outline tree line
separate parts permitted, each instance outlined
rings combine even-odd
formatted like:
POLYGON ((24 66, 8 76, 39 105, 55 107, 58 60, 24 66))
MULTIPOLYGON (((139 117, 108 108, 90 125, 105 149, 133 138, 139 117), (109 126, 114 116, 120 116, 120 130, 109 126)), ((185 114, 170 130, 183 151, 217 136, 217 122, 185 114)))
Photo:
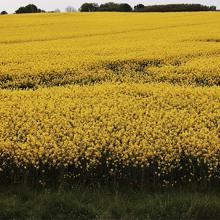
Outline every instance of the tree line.
POLYGON ((111 2, 103 4, 99 5, 95 3, 85 3, 80 7, 79 11, 84 12, 91 12, 102 11, 129 12, 133 11, 136 12, 173 12, 192 11, 216 11, 216 6, 209 6, 198 4, 177 4, 157 5, 146 6, 142 4, 139 4, 135 6, 134 5, 134 9, 128 4, 126 3, 122 4, 112 3, 114 2, 111 2))
POLYGON ((141 12, 174 12, 191 11, 216 11, 216 6, 209 6, 198 4, 174 4, 162 5, 158 5, 144 6, 143 4, 139 4, 134 7, 134 11, 141 12))
POLYGON ((120 4, 111 2, 110 2, 103 4, 99 5, 95 3, 84 3, 79 9, 79 11, 84 12, 93 12, 100 11, 117 12, 131 12, 133 10, 131 6, 129 4, 125 3, 120 4))
MULTIPOLYGON (((216 11, 216 6, 209 6, 198 4, 176 4, 158 5, 154 5, 146 6, 142 4, 135 5, 133 9, 128 3, 119 3, 110 2, 99 5, 96 3, 83 3, 79 9, 80 12, 133 12, 174 12, 195 11, 216 11)), ((43 10, 38 8, 37 6, 33 4, 29 4, 29 5, 22 7, 21 7, 15 11, 15 14, 30 13, 42 13, 47 12, 43 10)), ((74 7, 70 6, 66 7, 66 12, 72 12, 77 11, 74 7)), ((59 11, 61 10, 57 9, 49 12, 61 12, 59 11)), ((7 14, 6 10, 1 12, 2 15, 7 14)))

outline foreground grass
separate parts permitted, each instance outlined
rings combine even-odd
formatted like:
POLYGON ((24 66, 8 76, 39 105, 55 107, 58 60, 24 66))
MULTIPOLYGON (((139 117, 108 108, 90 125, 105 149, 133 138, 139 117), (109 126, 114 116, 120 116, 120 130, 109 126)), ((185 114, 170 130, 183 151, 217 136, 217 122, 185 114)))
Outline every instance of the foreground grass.
POLYGON ((25 187, 5 187, 0 189, 0 219, 86 219, 220 219, 220 192, 211 192, 208 193, 179 190, 170 190, 157 192, 141 191, 121 190, 119 191, 107 189, 72 189, 67 191, 59 190, 35 190, 25 187))

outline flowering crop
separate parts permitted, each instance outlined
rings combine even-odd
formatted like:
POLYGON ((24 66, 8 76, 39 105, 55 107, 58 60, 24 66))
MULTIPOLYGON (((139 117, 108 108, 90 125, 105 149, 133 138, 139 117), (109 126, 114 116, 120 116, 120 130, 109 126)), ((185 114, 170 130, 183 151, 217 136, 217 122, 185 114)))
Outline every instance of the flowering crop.
POLYGON ((75 169, 80 169, 81 173, 92 170, 100 166, 119 173, 122 169, 135 167, 147 168, 151 166, 152 161, 157 162, 157 175, 168 174, 175 168, 181 169, 181 158, 195 158, 200 163, 206 164, 211 176, 219 169, 219 156, 220 141, 219 137, 220 127, 220 88, 191 88, 172 86, 165 84, 124 84, 118 85, 104 84, 96 86, 42 89, 35 91, 0 91, 0 113, 1 117, 0 134, 0 148, 2 163, 2 171, 7 168, 9 162, 21 170, 33 167, 40 170, 44 167, 62 167, 66 168, 73 167, 73 174, 75 169))
POLYGON ((177 183, 183 181, 197 181, 218 180, 220 176, 220 59, 219 26, 220 14, 207 12, 209 13, 104 13, 62 13, 31 15, 9 15, 0 17, 0 173, 1 181, 15 182, 21 179, 31 178, 38 181, 45 180, 87 178, 91 180, 101 178, 107 180, 113 178, 132 180, 144 183, 177 183))
POLYGON ((171 13, 165 14, 139 13, 94 13, 88 14, 77 13, 69 14, 62 13, 58 14, 22 15, 11 15, 0 18, 0 88, 37 88, 41 86, 48 86, 72 84, 92 84, 105 81, 128 82, 159 82, 163 81, 178 84, 209 85, 219 85, 220 81, 219 69, 220 57, 220 46, 219 39, 220 17, 219 13, 171 13))

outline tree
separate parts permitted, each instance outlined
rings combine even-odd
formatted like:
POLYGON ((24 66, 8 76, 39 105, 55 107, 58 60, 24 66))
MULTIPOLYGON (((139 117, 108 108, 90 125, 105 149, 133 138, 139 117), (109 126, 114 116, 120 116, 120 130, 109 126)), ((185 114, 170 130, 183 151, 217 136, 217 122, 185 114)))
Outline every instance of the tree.
POLYGON ((127 3, 123 3, 119 5, 119 11, 122 12, 131 12, 132 11, 132 7, 128 4, 127 3))
POLYGON ((101 4, 98 10, 101 11, 117 11, 118 9, 118 4, 117 4, 113 2, 107 2, 109 3, 101 4))
POLYGON ((132 11, 132 7, 128 4, 127 3, 119 4, 113 2, 109 2, 104 4, 103 5, 102 3, 98 9, 98 11, 105 11, 120 12, 128 12, 132 11))
POLYGON ((79 10, 82 12, 93 12, 97 11, 98 7, 99 7, 98 4, 94 3, 84 3, 80 8, 79 10))
POLYGON ((216 7, 214 6, 210 6, 210 7, 205 5, 197 4, 168 4, 166 5, 159 5, 143 6, 145 7, 138 5, 140 6, 135 6, 135 11, 146 12, 175 12, 192 11, 215 11, 216 9, 216 7))
POLYGON ((143 4, 139 4, 135 6, 134 5, 134 10, 137 11, 139 11, 144 10, 145 6, 143 4))
POLYGON ((5 15, 8 14, 6 11, 2 11, 1 14, 1 15, 5 15))
POLYGON ((67 12, 76 12, 76 9, 75 8, 71 6, 67 6, 65 10, 67 12))
POLYGON ((79 10, 82 12, 93 12, 97 11, 108 12, 128 12, 132 11, 132 7, 128 4, 127 3, 119 4, 113 2, 110 2, 102 4, 99 6, 98 4, 94 3, 84 3, 79 10))
POLYGON ((37 7, 37 6, 33 4, 30 4, 24 7, 21 7, 17 10, 15 12, 16 14, 27 13, 38 13, 45 12, 45 11, 38 8, 37 7))
POLYGON ((216 6, 210 6, 210 10, 215 11, 217 10, 216 6))

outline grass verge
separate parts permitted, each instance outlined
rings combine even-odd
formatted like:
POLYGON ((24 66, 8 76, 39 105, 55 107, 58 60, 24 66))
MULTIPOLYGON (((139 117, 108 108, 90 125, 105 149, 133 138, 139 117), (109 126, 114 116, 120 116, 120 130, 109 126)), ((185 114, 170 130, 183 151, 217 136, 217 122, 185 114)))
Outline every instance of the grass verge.
POLYGON ((82 188, 77 187, 70 190, 55 190, 51 189, 37 190, 24 186, 9 186, 0 188, 0 219, 59 219, 220 219, 220 192, 214 190, 207 192, 196 192, 192 190, 177 189, 167 190, 158 192, 146 190, 133 191, 132 189, 125 189, 115 190, 107 188, 96 189, 82 188))

